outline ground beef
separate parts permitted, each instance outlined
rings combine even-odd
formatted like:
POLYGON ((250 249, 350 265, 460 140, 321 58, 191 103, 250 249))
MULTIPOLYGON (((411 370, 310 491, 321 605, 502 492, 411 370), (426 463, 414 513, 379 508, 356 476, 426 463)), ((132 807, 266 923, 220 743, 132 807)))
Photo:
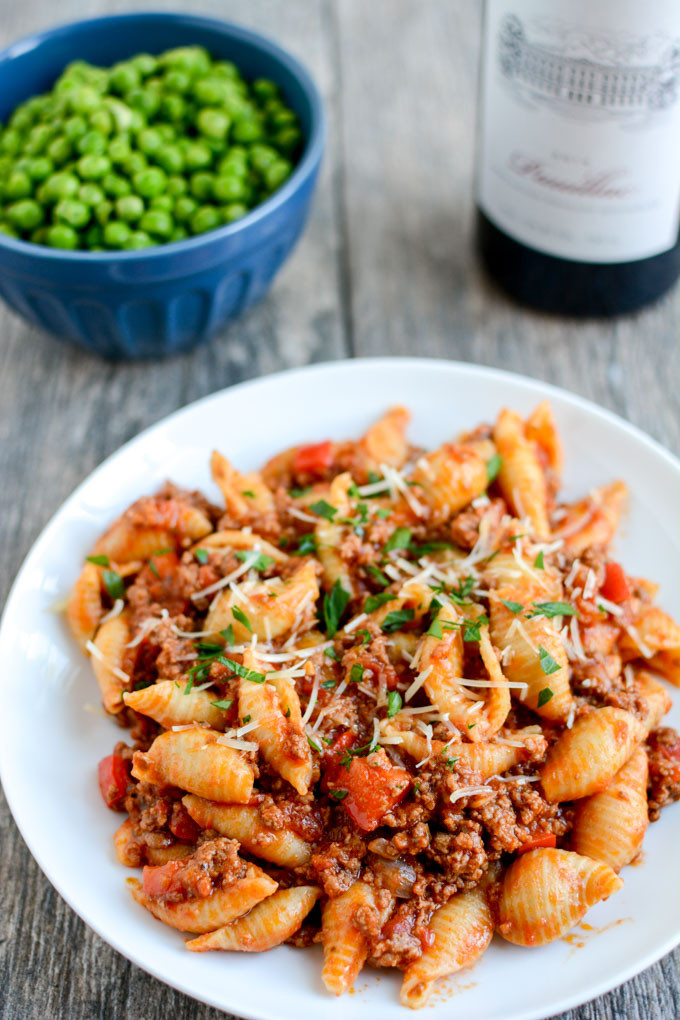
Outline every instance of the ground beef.
POLYGON ((493 499, 489 505, 467 508, 456 515, 450 522, 448 536, 457 546, 470 551, 479 540, 479 529, 482 519, 487 520, 488 534, 492 537, 491 541, 495 543, 499 535, 506 509, 503 499, 493 499))
POLYGON ((441 873, 440 877, 428 877, 427 884, 430 897, 436 901, 446 901, 455 892, 470 888, 480 881, 488 865, 487 856, 482 837, 481 826, 475 822, 467 819, 461 819, 458 830, 454 832, 438 832, 432 838, 430 845, 424 852, 424 856, 436 864, 441 873))
POLYGON ((648 802, 649 817, 652 822, 658 820, 662 808, 675 801, 680 799, 680 735, 671 727, 661 727, 650 734, 647 743, 647 750, 649 763, 648 802))
POLYGON ((645 702, 639 696, 634 683, 629 683, 622 669, 621 658, 616 654, 595 656, 584 661, 576 661, 572 663, 572 671, 571 684, 573 692, 590 705, 598 707, 610 706, 620 708, 630 712, 640 718, 645 716, 645 702))
POLYGON ((191 855, 180 862, 174 862, 172 880, 166 892, 157 898, 167 903, 182 902, 188 899, 205 898, 209 896, 219 888, 226 888, 245 876, 247 864, 238 856, 239 845, 238 841, 221 837, 203 842, 191 855))
POLYGON ((480 824, 484 834, 484 841, 490 857, 495 860, 504 852, 514 852, 538 833, 553 833, 558 837, 564 835, 571 826, 572 811, 569 805, 548 803, 539 790, 529 783, 505 783, 491 779, 486 784, 497 791, 496 795, 481 805, 469 808, 469 816, 480 824))
POLYGON ((331 829, 332 837, 312 856, 311 867, 325 894, 332 898, 347 890, 360 875, 362 860, 368 851, 364 841, 349 824, 344 824, 336 835, 331 829))

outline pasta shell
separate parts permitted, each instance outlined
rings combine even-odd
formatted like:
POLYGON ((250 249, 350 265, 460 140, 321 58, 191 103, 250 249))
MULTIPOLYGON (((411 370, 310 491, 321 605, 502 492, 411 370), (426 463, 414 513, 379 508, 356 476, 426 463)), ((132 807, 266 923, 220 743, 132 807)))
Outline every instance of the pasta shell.
POLYGON ((644 748, 638 747, 629 760, 619 771, 604 790, 580 802, 576 813, 572 835, 572 847, 575 852, 607 864, 617 872, 631 861, 639 852, 648 823, 647 792, 648 760, 644 748))
POLYGON ((538 849, 522 854, 512 863, 504 876, 498 907, 498 932, 507 940, 517 945, 528 946, 544 945, 562 936, 580 920, 591 906, 608 897, 622 887, 623 882, 609 866, 572 852, 554 849, 538 849))
POLYGON ((408 457, 409 449, 405 436, 405 432, 411 416, 408 410, 400 405, 389 410, 369 428, 360 441, 360 446, 363 450, 369 462, 369 467, 377 467, 383 463, 398 469, 403 466, 408 457))
POLYGON ((352 987, 368 955, 369 946, 367 940, 355 923, 357 911, 375 908, 372 889, 363 882, 357 881, 347 891, 336 897, 327 900, 322 911, 322 941, 324 952, 322 979, 326 989, 338 996, 352 987))
POLYGON ((255 865, 248 863, 246 876, 223 888, 219 888, 209 896, 177 902, 166 902, 153 899, 144 894, 141 882, 135 879, 128 880, 133 898, 157 918, 169 926, 185 932, 198 933, 212 932, 240 916, 276 890, 277 884, 255 865))
POLYGON ((227 950, 247 952, 264 952, 282 943, 298 930, 320 895, 320 890, 314 886, 299 886, 275 892, 237 920, 226 926, 186 943, 186 947, 193 952, 212 950, 227 950))
MULTIPOLYGON (((454 758, 478 772, 483 780, 502 774, 515 765, 528 761, 541 759, 547 747, 547 742, 543 735, 532 731, 526 733, 521 730, 512 732, 513 743, 495 742, 483 742, 471 743, 457 742, 445 744, 441 741, 433 740, 431 749, 433 758, 444 753, 447 759, 454 758), (523 746, 515 746, 521 742, 523 746)), ((414 731, 401 731, 393 727, 385 727, 385 734, 391 736, 399 736, 404 750, 417 761, 426 760, 429 756, 427 740, 423 735, 414 731)))
POLYGON ((129 682, 129 678, 123 669, 125 655, 130 636, 127 614, 124 613, 106 621, 99 629, 93 643, 95 650, 91 650, 91 663, 100 691, 104 707, 108 713, 116 714, 124 708, 123 693, 129 682))
POLYGON ((519 518, 529 517, 534 536, 542 541, 550 536, 547 506, 547 490, 546 481, 536 453, 534 444, 527 438, 523 421, 516 412, 504 408, 499 414, 494 430, 494 441, 501 459, 498 483, 506 501, 519 518))
POLYGON ((550 404, 547 400, 540 402, 525 422, 525 434, 527 439, 537 444, 545 455, 556 482, 559 482, 563 466, 563 450, 550 404))
POLYGON ((627 488, 623 482, 618 481, 594 490, 586 498, 568 506, 566 515, 560 523, 560 527, 553 532, 553 538, 563 538, 565 549, 577 556, 591 545, 609 545, 616 532, 619 521, 627 500, 627 488))
POLYGON ((291 829, 269 829, 263 823, 257 807, 223 804, 188 794, 183 799, 183 803, 192 819, 203 828, 214 829, 222 835, 238 840, 244 849, 256 856, 282 866, 292 868, 308 863, 311 858, 311 846, 291 829))
POLYGON ((66 619, 71 632, 84 651, 88 640, 93 639, 100 620, 103 615, 100 575, 99 571, 93 563, 86 563, 70 594, 66 610, 66 619))
POLYGON ((680 626, 665 612, 656 606, 650 605, 644 607, 634 621, 634 631, 622 634, 620 641, 620 647, 625 658, 638 658, 643 648, 645 657, 650 657, 655 653, 664 651, 669 652, 680 653, 680 626))
POLYGON ((461 444, 444 444, 438 449, 419 459, 412 473, 411 480, 420 487, 415 490, 419 500, 424 500, 430 508, 432 524, 443 524, 486 490, 488 484, 485 459, 473 449, 461 444))
POLYGON ((265 514, 274 512, 274 502, 272 494, 258 472, 244 474, 239 473, 219 451, 213 451, 210 461, 211 472, 214 480, 222 492, 229 515, 244 524, 252 513, 265 514))
POLYGON ((578 718, 571 729, 565 730, 549 750, 546 762, 541 772, 541 782, 546 798, 551 802, 579 799, 599 792, 605 788, 634 751, 635 747, 645 736, 644 727, 636 717, 621 708, 607 707, 595 709, 578 718))
POLYGON ((170 729, 174 726, 189 724, 193 722, 206 724, 214 729, 223 731, 227 726, 228 713, 212 704, 216 695, 193 689, 187 693, 172 680, 159 680, 154 684, 140 690, 122 694, 125 705, 140 713, 153 719, 166 729, 170 729))
POLYGON ((252 793, 254 777, 252 768, 239 752, 218 742, 221 734, 199 726, 186 730, 165 732, 156 738, 147 752, 136 751, 133 757, 132 775, 142 781, 147 781, 161 786, 172 785, 205 798, 230 803, 247 803, 252 793))
POLYGON ((281 550, 255 533, 248 533, 238 530, 221 530, 208 535, 200 541, 200 547, 210 549, 256 550, 268 556, 277 563, 283 564, 290 558, 281 550))
POLYGON ((658 726, 665 714, 670 711, 672 704, 670 696, 661 682, 653 675, 646 671, 639 671, 636 675, 635 679, 639 697, 644 705, 644 712, 643 725, 645 729, 645 736, 658 726))
POLYGON ((649 661, 649 666, 663 675, 665 679, 676 687, 680 687, 680 649, 671 651, 661 651, 654 655, 649 661))
MULTIPOLYGON (((321 517, 315 528, 317 555, 323 566, 323 587, 329 592, 338 580, 345 591, 354 596, 355 590, 347 565, 340 552, 343 536, 343 525, 321 517)), ((351 506, 347 489, 354 483, 349 471, 335 477, 331 483, 329 496, 330 504, 337 509, 336 517, 348 518, 351 514, 351 506)))
POLYGON ((429 925, 434 937, 434 943, 423 951, 422 955, 408 966, 405 972, 400 997, 401 1004, 416 1010, 427 1003, 436 980, 471 964, 481 956, 491 942, 494 926, 485 891, 481 885, 468 892, 459 893, 435 911, 429 925))

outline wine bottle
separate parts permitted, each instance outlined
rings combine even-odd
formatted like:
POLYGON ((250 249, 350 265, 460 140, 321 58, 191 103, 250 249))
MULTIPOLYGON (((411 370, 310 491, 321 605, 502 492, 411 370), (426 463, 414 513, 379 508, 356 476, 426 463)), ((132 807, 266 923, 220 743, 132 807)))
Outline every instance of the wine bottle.
POLYGON ((633 310, 661 296, 680 275, 680 0, 486 0, 481 60, 477 160, 477 242, 485 266, 498 283, 517 300, 545 310, 572 315, 613 315, 633 310))

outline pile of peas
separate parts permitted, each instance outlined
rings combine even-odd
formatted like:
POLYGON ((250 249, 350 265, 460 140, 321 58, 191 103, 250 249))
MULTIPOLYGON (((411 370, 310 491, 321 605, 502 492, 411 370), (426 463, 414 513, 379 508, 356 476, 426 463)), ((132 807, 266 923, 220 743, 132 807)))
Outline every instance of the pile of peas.
POLYGON ((179 240, 234 222, 278 189, 291 173, 303 142, 297 116, 283 103, 277 85, 266 78, 247 83, 232 62, 213 59, 203 47, 189 46, 169 50, 158 56, 140 54, 105 70, 82 61, 70 63, 49 93, 30 98, 15 110, 0 132, 0 232, 38 244, 69 250, 133 250, 179 240))

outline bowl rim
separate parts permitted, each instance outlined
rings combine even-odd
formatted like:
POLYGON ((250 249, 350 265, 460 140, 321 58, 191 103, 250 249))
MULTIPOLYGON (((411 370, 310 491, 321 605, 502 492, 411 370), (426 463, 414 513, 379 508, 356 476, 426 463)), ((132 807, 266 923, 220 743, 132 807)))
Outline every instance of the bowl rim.
POLYGON ((276 192, 237 221, 186 239, 137 250, 93 252, 63 250, 29 242, 0 233, 0 248, 21 255, 49 261, 71 262, 79 264, 105 263, 119 260, 127 262, 173 256, 192 251, 207 244, 230 238, 267 217, 285 204, 316 169, 323 154, 327 128, 324 106, 316 83, 301 61, 269 37, 255 30, 227 20, 181 11, 162 11, 146 10, 79 19, 37 32, 16 41, 0 51, 0 63, 12 60, 52 40, 82 27, 149 20, 186 22, 249 43, 271 56, 297 78, 308 98, 311 112, 310 130, 302 156, 288 179, 276 192))

